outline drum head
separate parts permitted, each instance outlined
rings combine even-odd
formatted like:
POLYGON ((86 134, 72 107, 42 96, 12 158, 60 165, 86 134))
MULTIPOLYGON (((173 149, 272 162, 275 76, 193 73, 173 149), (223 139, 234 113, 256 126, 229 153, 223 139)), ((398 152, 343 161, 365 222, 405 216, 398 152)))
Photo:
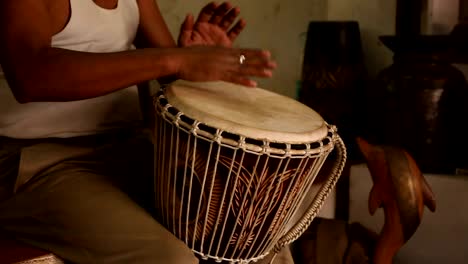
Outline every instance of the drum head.
POLYGON ((319 114, 310 108, 295 100, 260 88, 252 88, 225 82, 197 82, 177 81, 166 88, 165 94, 168 102, 188 117, 195 119, 206 125, 245 137, 272 142, 298 144, 319 141, 327 137, 328 131, 327 124, 319 114))

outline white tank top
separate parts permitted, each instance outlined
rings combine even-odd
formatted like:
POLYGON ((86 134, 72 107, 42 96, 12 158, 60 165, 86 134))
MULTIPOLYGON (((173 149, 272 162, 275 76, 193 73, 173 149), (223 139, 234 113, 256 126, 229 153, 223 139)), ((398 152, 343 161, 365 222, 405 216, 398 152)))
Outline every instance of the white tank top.
MULTIPOLYGON (((141 116, 138 98, 137 87, 131 87, 103 96, 91 99, 69 102, 37 102, 22 104, 17 102, 8 86, 0 84, 0 136, 21 138, 71 137, 99 133, 107 130, 138 125, 141 121, 141 116)), ((120 0, 117 7, 111 10, 102 8, 97 5, 91 0, 70 0, 71 10, 71 17, 66 27, 52 38, 51 46, 72 50, 88 52, 117 52, 132 49, 132 43, 135 37, 139 22, 139 12, 136 0, 120 0)))

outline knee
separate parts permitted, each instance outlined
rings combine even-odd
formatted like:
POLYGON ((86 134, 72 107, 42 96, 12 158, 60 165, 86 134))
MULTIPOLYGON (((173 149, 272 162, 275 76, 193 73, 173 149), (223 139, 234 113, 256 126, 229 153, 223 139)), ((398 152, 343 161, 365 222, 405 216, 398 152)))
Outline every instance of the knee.
MULTIPOLYGON (((88 255, 92 261, 88 263, 118 263, 141 264, 152 264, 156 263, 173 264, 198 264, 198 259, 192 251, 181 241, 174 237, 155 238, 153 237, 141 237, 137 239, 133 238, 125 241, 108 241, 108 244, 105 250, 98 250, 96 249, 90 250, 88 255)), ((85 263, 81 261, 75 261, 79 263, 85 263)))

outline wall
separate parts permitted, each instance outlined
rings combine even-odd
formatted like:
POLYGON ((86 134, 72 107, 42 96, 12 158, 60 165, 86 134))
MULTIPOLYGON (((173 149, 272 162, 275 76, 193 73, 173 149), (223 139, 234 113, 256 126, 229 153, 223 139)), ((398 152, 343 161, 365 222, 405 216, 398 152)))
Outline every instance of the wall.
MULTIPOLYGON (((415 263, 434 264, 446 263, 455 264, 467 264, 468 254, 467 248, 468 242, 468 214, 464 213, 468 211, 468 204, 465 202, 468 198, 468 178, 463 176, 426 174, 425 177, 431 187, 436 199, 436 209, 435 213, 430 212, 426 207, 425 209, 421 224, 412 238, 401 248, 393 262, 397 264, 415 263)), ((382 227, 384 218, 382 209, 377 210, 375 215, 371 216, 368 211, 368 199, 372 184, 371 176, 366 165, 362 164, 351 167, 350 207, 350 221, 359 223, 376 232, 380 232, 382 227)))
POLYGON ((327 13, 328 20, 354 20, 358 21, 360 25, 361 35, 365 59, 370 78, 373 78, 379 71, 392 63, 393 53, 379 42, 379 36, 384 35, 391 35, 395 33, 396 0, 354 0, 350 1, 344 0, 329 0, 327 13))
MULTIPOLYGON (((294 0, 294 2, 289 0, 259 0, 255 1, 247 0, 232 0, 231 3, 240 7, 241 11, 241 16, 247 20, 248 25, 237 41, 236 46, 252 48, 261 48, 270 50, 274 59, 278 62, 278 67, 273 78, 269 80, 258 80, 260 86, 283 94, 291 97, 295 97, 295 84, 300 72, 300 59, 302 56, 302 48, 305 43, 305 38, 300 35, 307 31, 308 22, 311 20, 326 20, 327 0, 294 0)), ((186 1, 178 0, 158 0, 162 12, 174 36, 177 36, 179 27, 185 16, 188 12, 195 12, 195 16, 204 4, 211 2, 208 0, 186 1)))
MULTIPOLYGON (((300 77, 302 53, 305 42, 305 34, 310 20, 357 20, 360 24, 365 58, 371 79, 382 69, 392 63, 392 53, 377 40, 379 35, 394 34, 396 0, 296 0, 292 1, 288 0, 232 0, 231 2, 241 8, 241 16, 247 20, 248 26, 236 42, 236 46, 243 47, 269 49, 272 53, 273 57, 278 63, 278 67, 273 78, 258 80, 261 87, 292 97, 296 97, 296 80, 300 77)), ((157 0, 157 1, 174 37, 177 37, 180 25, 188 12, 197 13, 209 0, 157 0)))
MULTIPOLYGON (((304 34, 307 30, 308 23, 312 20, 356 20, 360 23, 365 56, 371 78, 383 68, 391 64, 392 56, 391 52, 377 41, 379 35, 394 33, 396 0, 300 0, 259 0, 255 1, 247 0, 232 0, 231 2, 241 8, 241 15, 248 21, 248 26, 236 42, 237 46, 269 49, 272 53, 279 66, 271 80, 259 80, 259 85, 263 87, 291 97, 296 97, 295 83, 298 78, 301 68, 302 49, 305 43, 305 38, 304 34)), ((187 1, 177 0, 158 0, 162 12, 174 36, 178 35, 178 28, 187 12, 198 12, 204 4, 210 0, 187 1)))

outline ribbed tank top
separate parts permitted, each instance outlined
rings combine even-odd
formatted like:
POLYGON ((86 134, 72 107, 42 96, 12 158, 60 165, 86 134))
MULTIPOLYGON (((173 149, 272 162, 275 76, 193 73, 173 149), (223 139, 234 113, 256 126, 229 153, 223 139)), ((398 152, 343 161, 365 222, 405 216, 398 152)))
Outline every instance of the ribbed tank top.
MULTIPOLYGON (((70 102, 37 102, 22 104, 18 103, 7 85, 0 85, 0 136, 19 138, 71 137, 98 133, 113 129, 137 125, 141 122, 141 116, 138 98, 137 87, 131 87, 100 97, 70 102)), ((132 44, 136 34, 139 22, 139 12, 136 0, 119 0, 116 9, 105 9, 97 5, 91 0, 70 0, 71 14, 68 22, 64 29, 52 38, 51 46, 77 51, 90 52, 116 52, 128 50, 133 48, 132 44)), ((59 73, 55 78, 60 78, 59 73)))

